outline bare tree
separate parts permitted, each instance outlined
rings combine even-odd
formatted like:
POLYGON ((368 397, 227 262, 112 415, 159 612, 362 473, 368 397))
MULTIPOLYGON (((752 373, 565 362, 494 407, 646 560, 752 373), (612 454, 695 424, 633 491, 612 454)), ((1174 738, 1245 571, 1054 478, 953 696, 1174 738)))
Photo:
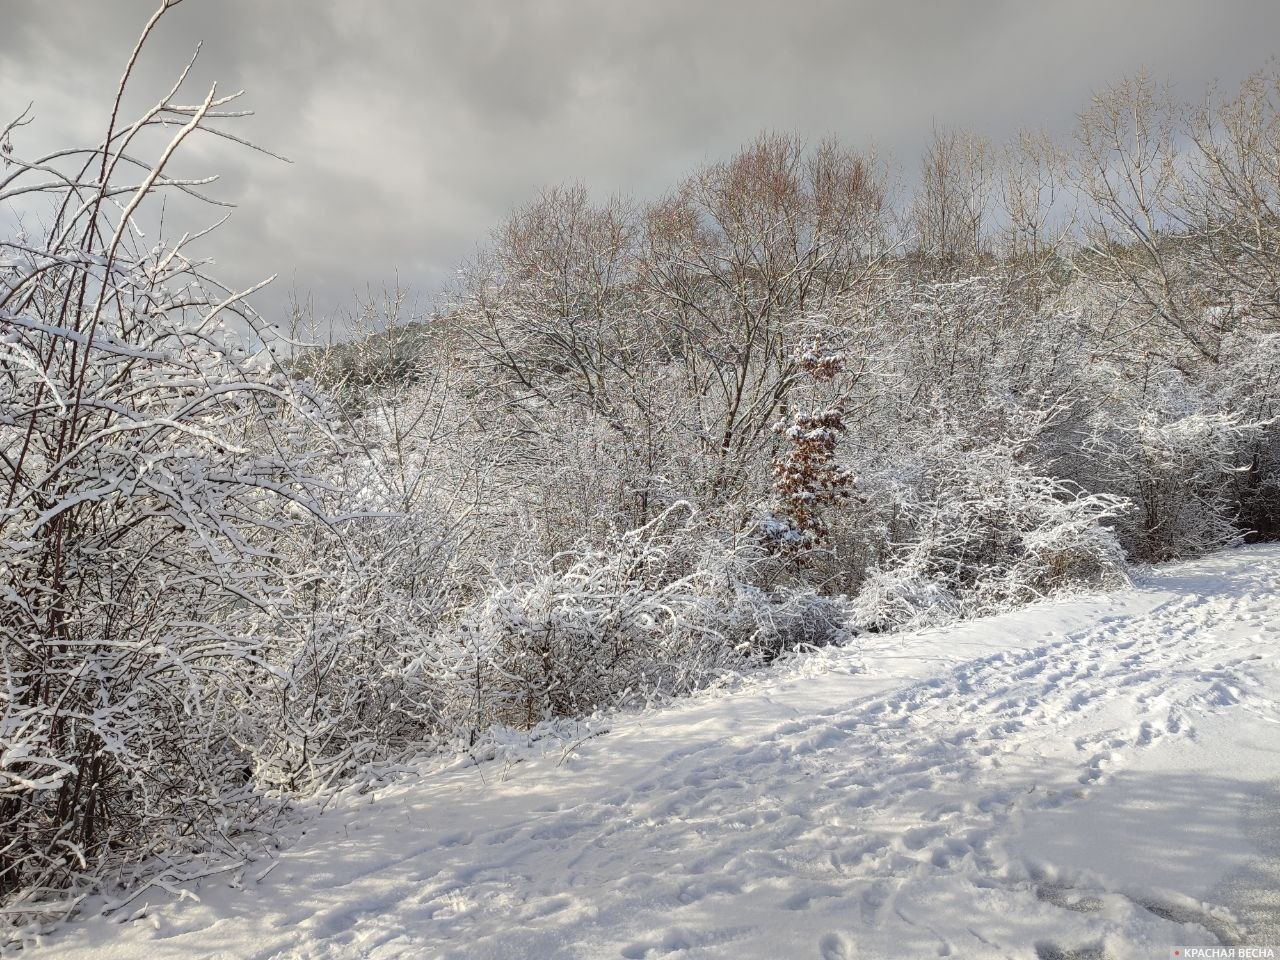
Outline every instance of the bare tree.
POLYGON ((912 205, 911 216, 919 252, 944 269, 953 271, 963 264, 972 264, 989 251, 989 212, 995 169, 994 153, 984 138, 966 131, 935 128, 932 140, 926 148, 917 195, 912 205))
POLYGON ((793 359, 794 325, 872 278, 893 248, 888 231, 885 179, 876 160, 827 141, 807 155, 798 138, 774 135, 761 137, 731 161, 706 168, 685 181, 676 192, 648 209, 640 276, 660 329, 660 338, 681 370, 687 394, 700 400, 704 413, 698 428, 706 456, 715 464, 712 487, 720 496, 737 492, 786 400, 798 372, 793 359))
POLYGON ((1150 326, 1174 337, 1175 349, 1209 360, 1217 359, 1218 343, 1204 327, 1189 297, 1188 240, 1183 234, 1179 203, 1185 172, 1185 153, 1180 149, 1177 110, 1168 94, 1143 76, 1121 82, 1096 96, 1080 120, 1077 172, 1087 215, 1086 237, 1088 245, 1081 258, 1082 266, 1107 290, 1129 318, 1137 338, 1149 337, 1150 326))
POLYGON ((1274 65, 1246 79, 1236 97, 1216 103, 1213 98, 1190 112, 1185 125, 1192 149, 1180 201, 1180 224, 1196 240, 1195 247, 1200 260, 1195 295, 1209 311, 1205 318, 1218 338, 1242 329, 1280 329, 1280 69, 1274 65))
POLYGON ((1046 133, 1022 129, 1000 155, 997 173, 1000 214, 996 248, 1000 258, 1017 286, 1024 291, 1032 307, 1038 309, 1055 287, 1053 271, 1062 265, 1068 252, 1076 213, 1068 195, 1068 158, 1046 133))

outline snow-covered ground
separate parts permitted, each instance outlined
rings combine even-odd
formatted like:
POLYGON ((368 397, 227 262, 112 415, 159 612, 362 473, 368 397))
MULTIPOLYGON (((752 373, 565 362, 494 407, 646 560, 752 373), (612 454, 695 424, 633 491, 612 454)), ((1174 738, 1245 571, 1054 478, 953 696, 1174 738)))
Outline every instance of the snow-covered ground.
POLYGON ((373 793, 340 797, 259 881, 264 866, 208 879, 191 891, 199 900, 149 893, 115 916, 82 918, 29 952, 62 960, 157 958, 678 958, 1166 957, 1170 944, 1280 943, 1280 548, 1236 550, 1143 575, 1136 590, 1056 602, 952 628, 871 638, 781 667, 728 691, 715 691, 665 710, 612 719, 599 736, 547 740, 493 762, 411 772, 373 793))

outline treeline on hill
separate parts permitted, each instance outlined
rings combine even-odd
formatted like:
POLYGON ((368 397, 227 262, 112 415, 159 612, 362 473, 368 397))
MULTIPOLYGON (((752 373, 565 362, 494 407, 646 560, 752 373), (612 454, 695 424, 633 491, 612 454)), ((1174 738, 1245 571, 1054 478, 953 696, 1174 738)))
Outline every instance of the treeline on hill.
POLYGON ((477 748, 489 730, 677 696, 804 646, 997 611, 1067 588, 1124 580, 1127 564, 1186 556, 1280 532, 1280 113, 1280 74, 1272 70, 1195 109, 1168 102, 1146 81, 1125 82, 1095 98, 1069 147, 1030 133, 999 149, 968 133, 937 132, 915 177, 895 186, 886 160, 831 142, 807 148, 794 137, 764 135, 730 159, 698 170, 655 202, 594 201, 581 187, 554 188, 510 217, 435 315, 407 318, 399 293, 360 309, 377 334, 299 353, 282 343, 249 353, 223 329, 268 328, 185 251, 192 238, 160 243, 128 228, 164 196, 197 201, 206 181, 177 178, 170 160, 192 135, 219 135, 235 113, 215 91, 191 106, 174 90, 134 122, 115 115, 100 146, 24 161, 16 150, 24 117, 3 128, 0 203, 43 204, 0 249, 0 899, 14 924, 70 908, 95 879, 179 876, 199 853, 247 857, 279 806, 407 750, 477 748))

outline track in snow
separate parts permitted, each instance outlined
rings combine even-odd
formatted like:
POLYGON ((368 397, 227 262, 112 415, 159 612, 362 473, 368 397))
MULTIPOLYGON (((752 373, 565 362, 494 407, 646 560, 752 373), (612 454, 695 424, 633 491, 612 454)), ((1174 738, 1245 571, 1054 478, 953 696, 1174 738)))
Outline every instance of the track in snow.
POLYGON ((324 814, 263 880, 242 891, 208 880, 191 903, 156 897, 127 924, 97 916, 76 922, 29 955, 65 958, 182 957, 407 960, 425 957, 815 957, 930 957, 1123 958, 1173 944, 1258 943, 1280 923, 1276 785, 1280 780, 1280 660, 1280 548, 1251 548, 1158 570, 1132 591, 1057 602, 949 629, 880 637, 667 710, 616 719, 607 735, 530 751, 519 764, 488 764, 408 775, 373 797, 348 796, 324 814))

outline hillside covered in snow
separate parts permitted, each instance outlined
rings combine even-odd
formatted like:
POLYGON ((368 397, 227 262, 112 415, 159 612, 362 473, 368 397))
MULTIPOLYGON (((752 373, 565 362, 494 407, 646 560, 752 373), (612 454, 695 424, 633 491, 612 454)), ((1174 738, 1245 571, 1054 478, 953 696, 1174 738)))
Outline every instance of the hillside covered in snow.
MULTIPOLYGON (((974 105, 1020 100, 1019 115, 983 121, 953 94, 954 69, 917 132, 883 141, 858 110, 814 107, 815 91, 862 90, 904 126, 911 96, 875 83, 834 83, 874 23, 830 32, 827 67, 761 114, 710 70, 653 114, 664 128, 684 101, 719 90, 678 151, 653 143, 601 178, 577 179, 596 150, 627 129, 625 83, 529 83, 507 104, 603 95, 589 134, 558 142, 519 108, 478 123, 487 156, 523 185, 480 201, 433 177, 465 165, 467 138, 441 138, 404 66, 472 15, 471 4, 361 6, 348 0, 67 2, 76 14, 5 13, 0 30, 0 951, 62 960, 779 957, 1142 959, 1173 945, 1277 944, 1277 637, 1280 608, 1280 59, 1253 64, 1219 37, 1222 82, 1179 87, 1114 62, 1073 96, 1057 81, 1033 98, 1015 71, 974 105), (437 271, 413 222, 430 207, 480 218, 437 271), (297 181, 328 170, 332 187, 288 191, 257 169, 289 153, 297 181), (367 97, 299 38, 324 23, 367 97), (289 90, 254 119, 239 67, 289 90), (557 182, 514 135, 524 127, 563 153, 557 182), (393 135, 418 123, 452 159, 443 167, 393 135), (306 288, 348 273, 370 269, 348 297, 306 288), (333 81, 331 110, 301 108, 298 93, 333 81), (224 209, 243 201, 264 219, 247 235, 224 209), (332 161, 355 150, 361 176, 338 176, 332 161), (288 306, 262 288, 292 275, 288 306), (287 227, 305 208, 326 230, 287 227), (290 114, 309 132, 289 150, 290 114)), ((637 4, 614 11, 657 72, 712 52, 670 25, 694 7, 741 53, 723 24, 764 29, 724 1, 673 7, 637 33, 637 4)), ((521 28, 527 5, 508 4, 447 43, 473 65, 507 62, 489 44, 531 45, 567 70, 584 51, 521 28)), ((459 93, 490 86, 490 69, 431 80, 459 93)), ((982 64, 1012 35, 984 21, 982 64)), ((750 65, 811 61, 809 41, 750 65)), ((993 4, 991 24, 1013 23, 1034 5, 993 4)), ((814 25, 848 5, 809 2, 814 25)), ((956 5, 915 3, 921 24, 956 5)), ((1150 37, 1131 29, 1126 50, 1151 50, 1150 37)), ((1196 59, 1204 37, 1180 21, 1196 59)))
POLYGON ((280 856, 167 893, 150 889, 113 914, 77 921, 26 954, 34 960, 133 960, 139 958, 414 960, 421 958, 925 958, 1129 958, 1163 956, 1166 945, 1280 944, 1280 548, 1241 548, 1140 574, 1135 589, 1066 599, 948 628, 874 637, 790 660, 730 690, 709 691, 670 708, 602 718, 499 749, 491 760, 406 769, 376 790, 341 794, 280 856))

